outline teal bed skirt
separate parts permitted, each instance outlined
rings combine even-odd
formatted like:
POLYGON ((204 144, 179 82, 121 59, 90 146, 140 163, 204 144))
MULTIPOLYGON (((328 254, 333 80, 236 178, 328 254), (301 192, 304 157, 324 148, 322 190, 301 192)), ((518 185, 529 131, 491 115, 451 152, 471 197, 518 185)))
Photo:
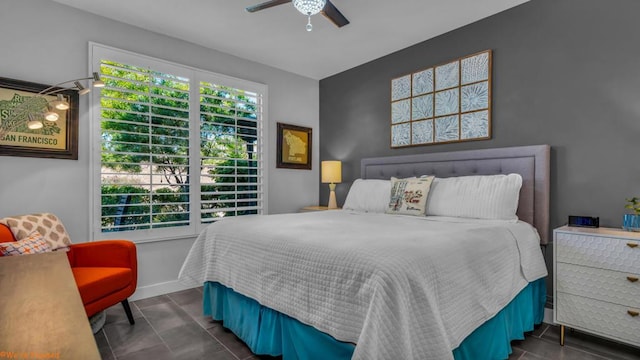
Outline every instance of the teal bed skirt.
MULTIPOLYGON (((223 321, 223 325, 242 339, 255 354, 277 356, 282 355, 284 360, 306 359, 331 360, 350 360, 356 344, 341 342, 328 335, 300 322, 293 318, 261 305, 256 301, 240 294, 216 282, 206 282, 204 286, 204 295, 203 304, 204 314, 216 320, 223 321)), ((534 325, 542 323, 544 315, 544 306, 546 299, 546 287, 544 278, 530 283, 502 310, 469 335, 453 353, 455 360, 492 360, 507 359, 512 351, 509 343, 513 340, 523 340, 525 332, 533 331, 534 325)))

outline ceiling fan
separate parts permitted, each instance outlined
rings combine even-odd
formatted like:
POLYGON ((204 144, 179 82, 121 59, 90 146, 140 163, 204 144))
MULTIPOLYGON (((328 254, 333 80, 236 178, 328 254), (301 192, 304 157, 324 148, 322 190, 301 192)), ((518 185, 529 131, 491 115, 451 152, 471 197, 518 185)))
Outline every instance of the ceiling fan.
POLYGON ((312 26, 310 20, 311 15, 315 15, 319 12, 332 22, 338 27, 342 27, 350 23, 343 14, 332 4, 330 0, 271 0, 252 6, 247 7, 246 10, 251 13, 287 3, 293 2, 294 7, 299 11, 308 17, 307 31, 312 31, 312 26))

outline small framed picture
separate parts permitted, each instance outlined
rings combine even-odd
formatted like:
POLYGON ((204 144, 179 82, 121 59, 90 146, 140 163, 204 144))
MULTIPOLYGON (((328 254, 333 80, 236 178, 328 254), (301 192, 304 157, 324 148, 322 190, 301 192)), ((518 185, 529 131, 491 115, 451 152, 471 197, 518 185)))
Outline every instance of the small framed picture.
POLYGON ((277 168, 305 169, 311 170, 312 148, 312 129, 305 127, 280 123, 277 123, 277 168))

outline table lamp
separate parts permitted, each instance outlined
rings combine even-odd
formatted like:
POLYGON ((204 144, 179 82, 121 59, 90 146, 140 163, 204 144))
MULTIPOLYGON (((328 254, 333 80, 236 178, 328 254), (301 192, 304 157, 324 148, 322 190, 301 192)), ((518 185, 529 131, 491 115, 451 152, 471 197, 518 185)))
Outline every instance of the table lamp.
POLYGON ((331 160, 333 161, 321 161, 321 183, 329 183, 330 194, 329 198, 328 207, 330 209, 336 209, 337 205, 335 191, 336 183, 340 183, 342 180, 341 161, 331 160))

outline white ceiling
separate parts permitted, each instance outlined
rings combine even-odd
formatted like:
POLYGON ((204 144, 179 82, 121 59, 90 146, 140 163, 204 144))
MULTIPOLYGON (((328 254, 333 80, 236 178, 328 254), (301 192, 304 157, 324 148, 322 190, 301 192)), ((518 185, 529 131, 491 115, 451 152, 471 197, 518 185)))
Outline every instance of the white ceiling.
POLYGON ((253 13, 246 12, 244 8, 267 0, 55 0, 54 1, 156 32, 167 35, 318 80, 349 69, 523 3, 527 0, 331 0, 351 23, 339 29, 320 14, 312 17, 313 32, 305 32, 306 18, 289 3, 253 13))

